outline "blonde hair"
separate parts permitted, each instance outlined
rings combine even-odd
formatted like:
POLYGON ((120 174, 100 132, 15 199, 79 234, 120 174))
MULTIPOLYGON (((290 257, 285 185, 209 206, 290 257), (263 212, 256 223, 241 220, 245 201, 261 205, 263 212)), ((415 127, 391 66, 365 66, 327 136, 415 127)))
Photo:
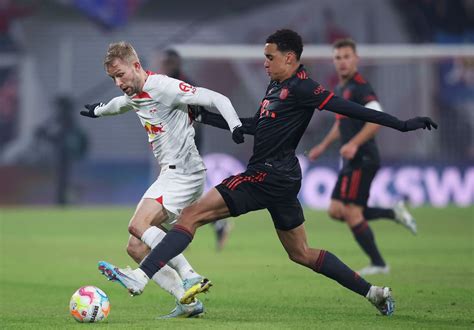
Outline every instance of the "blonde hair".
POLYGON ((129 63, 136 61, 140 62, 138 56, 133 46, 129 43, 124 41, 109 44, 107 52, 104 59, 104 66, 106 67, 112 63, 116 59, 120 59, 129 63))

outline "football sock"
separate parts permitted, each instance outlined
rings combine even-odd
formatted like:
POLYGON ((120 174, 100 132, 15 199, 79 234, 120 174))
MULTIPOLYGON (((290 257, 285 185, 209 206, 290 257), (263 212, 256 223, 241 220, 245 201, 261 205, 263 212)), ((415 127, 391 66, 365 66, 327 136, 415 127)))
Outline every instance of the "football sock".
POLYGON ((176 224, 166 235, 162 241, 158 245, 154 247, 148 255, 143 261, 139 268, 150 278, 170 260, 182 252, 189 245, 193 238, 192 234, 185 228, 176 224))
POLYGON ((160 287, 175 297, 179 301, 183 296, 185 292, 182 284, 182 280, 176 271, 172 268, 166 265, 153 275, 152 280, 157 283, 160 287))
POLYGON ((373 233, 368 224, 367 221, 364 221, 359 224, 351 228, 351 229, 356 240, 364 251, 369 257, 372 265, 381 266, 385 266, 385 263, 376 245, 375 240, 373 233))
POLYGON ((365 220, 369 221, 383 219, 395 220, 395 213, 392 209, 380 208, 370 207, 366 207, 363 211, 363 213, 365 220))
POLYGON ((320 253, 313 268, 314 271, 322 274, 336 281, 345 287, 365 297, 369 291, 371 284, 366 281, 330 252, 324 250, 320 250, 320 253))
POLYGON ((155 226, 151 226, 144 232, 141 238, 141 239, 146 245, 152 249, 165 237, 166 233, 161 229, 155 226))
MULTIPOLYGON (((197 273, 196 273, 183 254, 179 254, 179 255, 169 261, 168 265, 178 272, 179 275, 183 280, 201 276, 197 273)), ((166 236, 166 233, 161 229, 155 226, 152 226, 143 233, 141 240, 148 246, 152 249, 166 236)))

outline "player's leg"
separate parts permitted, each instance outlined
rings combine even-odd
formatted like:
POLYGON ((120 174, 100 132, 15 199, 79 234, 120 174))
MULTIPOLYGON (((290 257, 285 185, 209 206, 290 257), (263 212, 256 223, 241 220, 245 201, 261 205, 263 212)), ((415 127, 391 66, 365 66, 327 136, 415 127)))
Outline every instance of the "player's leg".
MULTIPOLYGON (((150 212, 157 212, 153 209, 161 208, 163 214, 155 218, 140 238, 146 244, 152 249, 164 238, 166 232, 162 230, 161 225, 166 226, 170 229, 182 210, 193 202, 201 195, 204 188, 206 174, 204 170, 193 173, 184 174, 176 170, 166 169, 160 173, 158 178, 143 195, 144 203, 149 204, 150 212)), ((168 262, 168 265, 175 269, 183 280, 185 287, 192 286, 204 278, 196 272, 185 257, 180 254, 168 262)), ((148 213, 146 208, 144 213, 148 213)))
MULTIPOLYGON (((176 271, 169 266, 165 266, 158 272, 152 278, 158 285, 171 294, 179 301, 184 294, 184 290, 181 279, 176 271)), ((127 247, 127 252, 138 264, 150 253, 150 249, 147 245, 137 238, 131 234, 127 247)))
POLYGON ((370 259, 371 265, 360 270, 359 272, 361 275, 384 274, 389 273, 389 268, 382 257, 375 241, 375 236, 368 223, 363 217, 363 207, 355 204, 348 204, 345 208, 345 219, 355 238, 359 245, 370 259))
MULTIPOLYGON (((394 301, 391 295, 391 289, 386 287, 379 287, 371 285, 341 261, 334 255, 328 251, 310 248, 307 243, 306 235, 304 223, 295 228, 287 230, 277 229, 278 236, 290 259, 295 262, 311 269, 323 275, 336 281, 348 289, 365 297, 379 310, 382 315, 391 315, 394 310, 394 301)), ((276 227, 279 221, 274 220, 276 227)))
MULTIPOLYGON (((169 318, 196 317, 202 315, 204 312, 204 308, 203 303, 197 300, 193 301, 188 304, 182 304, 178 302, 184 297, 185 291, 182 279, 176 270, 167 265, 166 265, 151 278, 156 283, 165 291, 171 294, 175 299, 177 303, 175 308, 169 313, 159 318, 169 318)), ((132 235, 131 234, 127 247, 127 252, 139 265, 146 256, 150 252, 150 248, 143 242, 132 235)))
MULTIPOLYGON (((166 232, 158 227, 161 225, 169 218, 169 214, 160 202, 151 198, 143 198, 140 202, 129 224, 129 232, 134 236, 140 239, 152 250, 165 236, 166 232)), ((168 262, 169 266, 176 270, 185 283, 190 282, 199 282, 202 278, 193 268, 187 260, 182 254, 180 254, 168 262)))
POLYGON ((334 220, 344 222, 344 204, 340 201, 336 199, 331 199, 328 211, 329 216, 334 220))
MULTIPOLYGON (((134 270, 128 269, 121 269, 109 264, 102 264, 108 273, 109 277, 116 279, 133 295, 138 295, 142 293, 150 278, 151 278, 173 258, 185 250, 190 243, 197 228, 200 226, 218 219, 229 216, 229 212, 226 205, 221 196, 214 188, 197 202, 189 207, 184 209, 178 222, 152 250, 142 262, 139 268, 134 270)), ((206 282, 202 283, 201 292, 206 291, 210 286, 206 278, 206 282)), ((189 303, 195 297, 189 297, 185 300, 181 300, 182 303, 189 303)))
POLYGON ((222 219, 212 223, 216 236, 216 247, 217 251, 221 251, 224 247, 228 239, 230 231, 232 230, 233 226, 231 222, 227 219, 222 219))
MULTIPOLYGON (((198 227, 221 218, 227 217, 229 213, 228 209, 222 197, 216 189, 212 189, 198 201, 183 210, 177 224, 168 232, 160 243, 154 247, 148 255, 142 262, 139 268, 124 275, 127 289, 134 294, 141 294, 149 279, 153 277, 167 262, 185 250, 185 249, 192 241, 194 234, 198 227)), ((206 292, 211 284, 207 280, 197 284, 196 289, 200 292, 206 292)), ((193 296, 181 300, 182 303, 187 303, 195 298, 193 296)))
POLYGON ((341 195, 345 204, 344 211, 344 217, 345 221, 351 230, 356 240, 362 249, 369 257, 371 261, 371 265, 360 271, 362 275, 369 275, 379 273, 388 273, 389 269, 386 265, 375 242, 374 235, 368 223, 364 217, 363 212, 366 207, 370 192, 370 187, 379 167, 369 166, 353 169, 349 172, 345 172, 348 178, 347 185, 341 191, 341 195))
POLYGON ((342 172, 339 172, 337 180, 332 192, 330 204, 328 210, 328 215, 334 220, 344 222, 344 213, 343 215, 344 208, 344 204, 343 202, 348 181, 349 177, 342 172))
POLYGON ((415 218, 411 214, 407 208, 404 201, 400 200, 391 208, 367 207, 365 208, 363 213, 364 217, 367 221, 372 221, 382 219, 387 219, 402 225, 415 235, 417 234, 417 226, 415 218))

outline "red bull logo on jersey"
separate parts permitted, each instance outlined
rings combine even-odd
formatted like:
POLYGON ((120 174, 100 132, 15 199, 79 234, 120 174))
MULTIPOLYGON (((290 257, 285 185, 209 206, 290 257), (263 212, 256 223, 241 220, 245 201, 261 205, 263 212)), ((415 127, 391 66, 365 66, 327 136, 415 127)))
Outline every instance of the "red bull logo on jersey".
POLYGON ((144 126, 145 129, 150 139, 152 139, 156 137, 156 135, 161 133, 165 132, 163 125, 161 123, 157 125, 154 125, 148 122, 146 122, 144 126))

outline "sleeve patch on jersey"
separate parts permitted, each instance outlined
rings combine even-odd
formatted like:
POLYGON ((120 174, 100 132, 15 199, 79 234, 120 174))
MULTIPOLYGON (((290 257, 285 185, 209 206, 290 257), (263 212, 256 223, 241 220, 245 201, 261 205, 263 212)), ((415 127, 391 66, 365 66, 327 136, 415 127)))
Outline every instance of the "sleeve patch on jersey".
POLYGON ((180 90, 184 92, 190 92, 194 94, 196 90, 197 89, 193 86, 187 83, 183 82, 182 81, 179 85, 180 90))
POLYGON ((152 99, 152 98, 147 92, 143 91, 140 93, 136 94, 131 98, 134 99, 152 99))

